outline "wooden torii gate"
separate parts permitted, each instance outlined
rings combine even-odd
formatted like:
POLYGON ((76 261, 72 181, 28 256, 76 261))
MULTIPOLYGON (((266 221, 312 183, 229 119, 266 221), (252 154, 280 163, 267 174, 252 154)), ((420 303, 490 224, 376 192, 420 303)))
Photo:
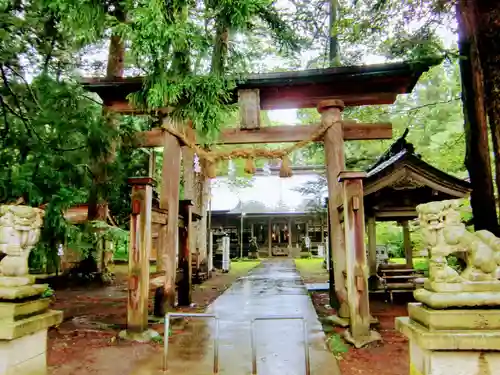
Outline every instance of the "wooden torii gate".
MULTIPOLYGON (((351 121, 342 121, 341 114, 346 104, 350 106, 394 103, 397 94, 410 92, 422 73, 430 68, 432 62, 419 64, 387 64, 368 67, 347 67, 299 72, 265 74, 248 80, 237 87, 236 99, 240 105, 240 128, 223 130, 216 144, 241 144, 297 142, 310 138, 320 127, 329 127, 324 135, 325 155, 329 193, 329 206, 332 249, 331 253, 334 262, 335 288, 340 304, 338 316, 349 320, 350 327, 345 337, 359 347, 378 338, 370 329, 370 317, 367 280, 368 274, 364 238, 363 173, 345 171, 344 140, 359 140, 386 139, 392 138, 392 126, 386 123, 362 124, 351 121), (260 128, 260 109, 304 108, 316 106, 321 115, 321 124, 260 128)), ((140 147, 164 147, 162 184, 160 198, 160 207, 169 211, 166 232, 162 234, 159 253, 164 254, 165 276, 165 290, 171 307, 175 298, 175 250, 178 239, 177 220, 181 155, 181 144, 175 136, 163 129, 154 129, 137 135, 140 147)), ((87 83, 88 90, 98 93, 109 110, 130 114, 139 112, 128 104, 125 96, 140 88, 140 78, 119 81, 93 80, 87 83)))

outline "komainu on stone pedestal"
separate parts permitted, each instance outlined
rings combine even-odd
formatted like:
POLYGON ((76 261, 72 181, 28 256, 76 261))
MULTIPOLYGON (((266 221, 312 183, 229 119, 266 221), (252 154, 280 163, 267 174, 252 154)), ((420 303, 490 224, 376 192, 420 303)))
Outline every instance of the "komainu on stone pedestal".
POLYGON ((0 205, 0 252, 6 255, 0 262, 0 275, 7 276, 23 276, 28 275, 29 271, 28 266, 28 259, 30 252, 39 240, 40 232, 43 222, 44 211, 40 209, 26 206, 0 205))
POLYGON ((469 306, 500 306, 500 283, 498 279, 500 275, 500 239, 494 236, 491 232, 484 230, 473 232, 468 231, 462 222, 458 208, 458 203, 455 199, 418 205, 417 209, 424 241, 430 251, 429 268, 429 277, 423 288, 415 291, 415 299, 434 308, 469 306), (466 264, 465 269, 460 273, 448 265, 446 257, 458 253, 464 253, 466 264))
POLYGON ((39 240, 44 214, 43 210, 26 206, 18 206, 0 205, 0 252, 6 254, 0 263, 0 375, 47 375, 46 357, 47 337, 47 329, 52 326, 60 324, 62 320, 62 312, 49 309, 50 299, 42 297, 49 285, 43 284, 35 284, 35 278, 29 274, 28 259, 30 252, 39 240))
POLYGON ((409 317, 396 317, 396 328, 409 339, 410 362, 410 374, 415 375, 467 375, 471 374, 500 375, 500 283, 499 279, 500 239, 487 231, 469 232, 461 221, 458 205, 458 201, 448 200, 418 205, 417 210, 424 241, 429 250, 429 277, 424 283, 424 287, 414 292, 415 299, 421 303, 410 303, 408 307, 409 317), (458 272, 449 265, 446 257, 457 252, 465 256, 466 266, 462 272, 458 272))

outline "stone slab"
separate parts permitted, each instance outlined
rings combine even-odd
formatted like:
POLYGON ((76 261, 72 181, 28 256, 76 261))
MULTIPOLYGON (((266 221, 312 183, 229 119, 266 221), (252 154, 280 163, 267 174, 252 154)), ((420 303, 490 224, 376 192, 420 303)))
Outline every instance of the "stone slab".
POLYGON ((396 329, 421 348, 431 350, 452 350, 459 351, 482 350, 487 350, 500 351, 500 330, 486 330, 468 331, 464 330, 444 331, 431 331, 422 325, 412 320, 408 317, 398 317, 396 320, 396 329))
POLYGON ((466 282, 455 283, 451 283, 433 282, 428 279, 424 280, 424 288, 431 291, 438 292, 448 293, 465 292, 500 292, 500 281, 496 280, 488 281, 466 282))
POLYGON ((435 351, 422 348, 411 340, 409 344, 410 352, 410 375, 500 375, 500 352, 482 351, 435 351))
POLYGON ((426 289, 418 289, 414 291, 414 297, 417 301, 435 309, 440 309, 460 307, 496 307, 500 306, 500 292, 463 292, 459 293, 441 292, 433 292, 426 289))
MULTIPOLYGON (((325 336, 313 305, 292 260, 287 258, 265 260, 247 275, 240 278, 210 305, 206 312, 217 315, 219 319, 219 375, 243 375, 252 373, 251 330, 251 319, 266 316, 304 316, 306 323, 310 361, 310 373, 316 375, 340 375, 340 371, 335 357, 327 347, 325 336)), ((303 322, 296 320, 255 321, 254 327, 257 359, 257 374, 262 375, 305 375, 303 322)), ((182 334, 171 336, 168 348, 168 375, 205 375, 212 374, 213 358, 213 340, 216 332, 214 322, 209 319, 193 319, 183 325, 182 334)), ((129 374, 165 374, 162 370, 162 357, 163 353, 159 352, 152 357, 146 358, 136 368, 130 369, 129 374)))
POLYGON ((62 311, 50 310, 42 314, 33 316, 28 318, 15 321, 2 321, 0 325, 0 340, 12 340, 47 328, 53 326, 60 324, 62 321, 63 315, 62 311))
POLYGON ((0 276, 0 286, 3 287, 13 287, 20 286, 31 285, 35 283, 35 277, 31 275, 28 275, 24 276, 0 276))
POLYGON ((446 330, 500 330, 500 310, 494 309, 457 309, 435 310, 427 307, 420 303, 408 303, 408 309, 409 317, 414 321, 422 325, 431 331, 446 330))
POLYGON ((0 300, 18 300, 33 297, 39 296, 45 292, 48 288, 48 284, 34 284, 32 285, 14 286, 12 287, 0 286, 0 300))
POLYGON ((0 340, 0 363, 6 364, 7 367, 11 367, 26 361, 41 354, 45 354, 47 347, 47 329, 43 329, 39 331, 13 340, 0 340))
POLYGON ((18 320, 22 318, 28 317, 33 315, 47 311, 51 300, 47 298, 30 301, 20 302, 0 302, 0 322, 5 320, 10 321, 18 320))
MULTIPOLYGON (((17 365, 8 368, 5 374, 6 375, 47 375, 47 363, 46 354, 44 353, 30 359, 17 365)), ((4 374, 0 373, 0 375, 4 375, 4 374)))

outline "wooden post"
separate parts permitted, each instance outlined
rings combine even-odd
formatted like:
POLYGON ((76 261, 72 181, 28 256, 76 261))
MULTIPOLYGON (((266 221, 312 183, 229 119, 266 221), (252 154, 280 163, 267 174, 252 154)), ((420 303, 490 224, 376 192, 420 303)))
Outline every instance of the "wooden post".
POLYGON ((293 219, 289 218, 288 225, 288 242, 289 252, 291 252, 292 248, 292 220, 293 219))
POLYGON ((269 217, 268 224, 268 256, 271 257, 272 257, 272 219, 273 218, 269 217))
POLYGON ((346 335, 346 340, 350 341, 357 347, 363 346, 367 343, 380 338, 370 332, 370 314, 368 288, 368 271, 366 266, 365 231, 365 225, 363 199, 363 184, 362 180, 367 174, 363 172, 340 172, 338 181, 342 183, 343 197, 342 201, 345 245, 346 265, 346 284, 348 299, 350 328, 346 335))
POLYGON ((209 274, 212 272, 213 268, 213 232, 210 228, 209 232, 208 249, 208 259, 207 263, 208 265, 208 270, 209 274))
POLYGON ((368 248, 368 261, 369 265, 370 275, 374 275, 377 273, 376 242, 376 219, 374 215, 370 215, 367 220, 367 226, 368 248))
POLYGON ((338 207, 342 199, 342 186, 338 181, 338 174, 345 169, 344 145, 343 130, 342 125, 339 121, 341 120, 341 112, 345 106, 341 100, 327 100, 319 103, 318 110, 321 114, 322 124, 324 126, 332 124, 324 135, 324 142, 326 167, 329 195, 330 231, 332 237, 330 242, 332 246, 330 250, 334 265, 334 272, 335 290, 340 306, 338 313, 339 317, 345 318, 349 317, 348 299, 344 273, 346 269, 346 258, 344 240, 344 234, 342 230, 338 207))
MULTIPOLYGON (((212 219, 212 193, 211 184, 209 180, 206 180, 207 188, 207 206, 208 206, 206 215, 207 217, 207 224, 206 226, 211 234, 210 235, 210 239, 211 237, 213 241, 212 219)), ((213 264, 213 246, 210 251, 210 255, 211 259, 209 264, 213 264)))
MULTIPOLYGON (((184 188, 184 200, 189 200, 192 202, 190 206, 184 209, 183 213, 184 215, 189 215, 189 218, 185 216, 186 219, 185 226, 188 233, 187 235, 189 251, 188 258, 189 256, 189 269, 191 266, 192 254, 197 252, 197 236, 199 236, 199 231, 195 232, 195 228, 200 229, 199 225, 195 226, 192 220, 193 203, 196 199, 200 204, 201 197, 196 194, 195 184, 194 161, 194 151, 187 147, 182 147, 181 151, 182 157, 184 188)), ((197 261, 197 269, 199 269, 200 257, 198 252, 196 257, 197 261)), ((200 196, 202 193, 200 190, 200 196)))
POLYGON ((254 223, 252 223, 250 228, 251 230, 251 238, 255 237, 254 236, 254 223))
POLYGON ((411 237, 409 228, 409 224, 407 220, 403 220, 405 221, 402 221, 403 235, 403 240, 405 255, 406 262, 406 266, 409 268, 413 268, 413 251, 411 241, 411 237))
POLYGON ((175 302, 176 257, 176 250, 178 246, 178 234, 179 230, 178 225, 179 199, 180 166, 181 160, 181 149, 177 138, 165 131, 164 136, 164 150, 162 170, 162 180, 160 198, 160 208, 168 210, 168 215, 167 224, 164 229, 160 231, 160 246, 165 272, 165 294, 166 310, 174 308, 175 302))
POLYGON ((181 306, 189 306, 192 301, 192 250, 191 246, 195 235, 193 231, 192 218, 192 209, 193 205, 191 200, 183 200, 181 210, 183 214, 185 226, 181 232, 183 234, 181 238, 179 260, 179 265, 183 272, 182 279, 178 288, 178 304, 181 306))
POLYGON ((140 334, 144 332, 148 329, 148 307, 149 285, 149 259, 151 250, 152 240, 151 226, 152 220, 152 195, 154 182, 152 178, 132 178, 127 181, 132 187, 132 213, 130 219, 129 267, 128 299, 127 312, 127 330, 126 335, 140 334))
POLYGON ((202 217, 199 225, 199 233, 198 240, 201 258, 204 259, 208 257, 208 252, 207 248, 208 242, 208 230, 210 230, 209 223, 209 214, 208 209, 210 197, 210 182, 204 174, 200 173, 199 178, 198 176, 201 186, 201 195, 199 203, 199 213, 202 217))

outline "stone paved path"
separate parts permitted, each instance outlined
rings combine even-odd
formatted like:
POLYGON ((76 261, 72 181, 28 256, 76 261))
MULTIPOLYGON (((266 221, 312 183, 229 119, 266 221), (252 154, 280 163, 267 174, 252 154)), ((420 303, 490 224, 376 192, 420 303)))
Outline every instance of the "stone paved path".
MULTIPOLYGON (((326 348, 324 334, 309 296, 291 259, 264 261, 260 266, 252 270, 248 276, 240 279, 210 306, 208 312, 216 314, 220 320, 220 375, 251 375, 250 322, 253 317, 269 315, 299 315, 305 317, 307 322, 311 365, 311 375, 340 375, 336 360, 326 348)), ((261 321, 256 324, 258 375, 305 375, 302 325, 299 321, 284 321, 261 321)), ((211 335, 214 328, 207 323, 195 324, 190 322, 191 332, 187 332, 169 345, 169 373, 177 375, 205 375, 212 374, 212 352, 211 335)), ((157 374, 161 362, 161 358, 150 358, 134 372, 142 375, 157 374)))

